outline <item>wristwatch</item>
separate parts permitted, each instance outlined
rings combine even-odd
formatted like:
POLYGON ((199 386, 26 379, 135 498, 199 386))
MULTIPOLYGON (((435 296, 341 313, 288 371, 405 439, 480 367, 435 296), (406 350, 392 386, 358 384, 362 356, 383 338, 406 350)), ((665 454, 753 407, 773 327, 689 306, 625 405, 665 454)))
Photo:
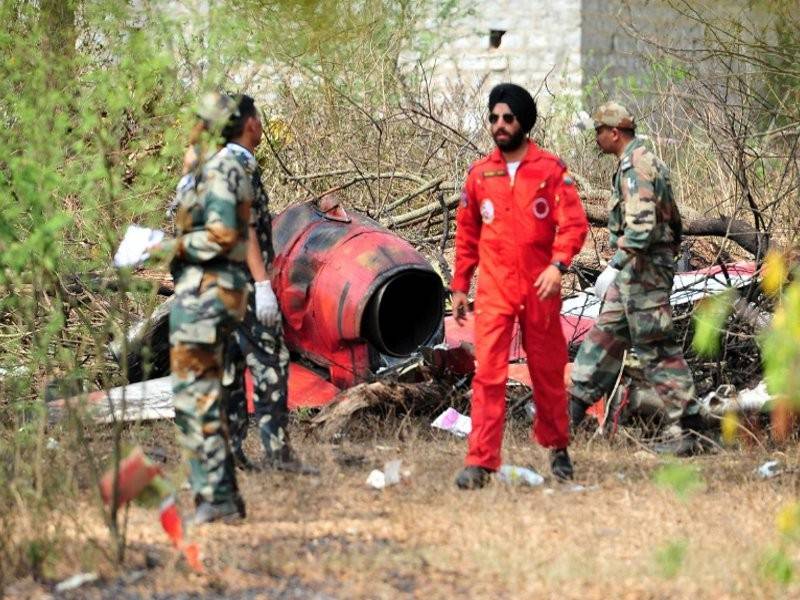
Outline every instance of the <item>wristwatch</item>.
POLYGON ((564 274, 568 271, 569 267, 567 265, 560 261, 554 261, 551 263, 554 267, 555 265, 559 271, 563 274, 564 274))

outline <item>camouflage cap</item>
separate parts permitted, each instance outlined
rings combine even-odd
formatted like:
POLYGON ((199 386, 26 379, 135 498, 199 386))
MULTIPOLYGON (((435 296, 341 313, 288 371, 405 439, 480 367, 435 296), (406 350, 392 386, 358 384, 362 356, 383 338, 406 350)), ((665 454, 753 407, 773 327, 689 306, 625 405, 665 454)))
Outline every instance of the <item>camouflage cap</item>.
POLYGON ((199 118, 206 122, 208 129, 219 131, 227 124, 232 117, 238 116, 238 103, 237 99, 227 94, 222 93, 215 91, 204 93, 200 99, 196 112, 199 118))
POLYGON ((624 106, 614 101, 603 103, 592 116, 595 128, 606 126, 618 128, 635 130, 636 126, 635 120, 624 106))

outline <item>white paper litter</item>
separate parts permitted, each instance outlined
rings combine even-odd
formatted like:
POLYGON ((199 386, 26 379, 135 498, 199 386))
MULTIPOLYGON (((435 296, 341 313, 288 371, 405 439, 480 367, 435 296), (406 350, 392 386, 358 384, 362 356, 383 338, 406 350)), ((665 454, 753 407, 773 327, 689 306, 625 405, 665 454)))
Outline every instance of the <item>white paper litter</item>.
POLYGON ((448 431, 459 437, 464 437, 472 431, 471 417, 460 414, 455 408, 450 407, 434 419, 430 426, 448 431))
POLYGON ((366 481, 367 485, 376 489, 382 489, 386 487, 398 484, 401 480, 402 475, 401 472, 402 460, 393 460, 385 463, 383 471, 376 469, 370 472, 366 481))
POLYGON ((163 231, 134 225, 130 225, 125 234, 114 257, 114 265, 117 267, 124 267, 137 265, 145 261, 149 256, 148 250, 155 245, 162 241, 165 235, 163 231))
POLYGON ((366 481, 367 485, 368 485, 376 489, 382 489, 386 486, 385 477, 384 473, 376 468, 375 470, 371 471, 366 481))
POLYGON ((67 579, 62 581, 55 586, 55 592, 60 593, 76 589, 87 583, 90 583, 98 580, 98 574, 92 572, 90 573, 79 573, 70 577, 67 579))
POLYGON ((761 465, 757 470, 757 473, 761 478, 766 479, 772 478, 781 473, 780 463, 776 460, 770 460, 761 465))

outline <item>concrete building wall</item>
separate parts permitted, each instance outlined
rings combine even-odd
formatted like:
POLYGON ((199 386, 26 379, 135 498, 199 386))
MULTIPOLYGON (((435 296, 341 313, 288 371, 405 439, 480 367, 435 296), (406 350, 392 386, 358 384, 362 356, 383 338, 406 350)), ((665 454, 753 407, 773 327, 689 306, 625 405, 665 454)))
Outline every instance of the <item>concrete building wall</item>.
POLYGON ((546 78, 548 88, 554 92, 576 94, 581 90, 581 0, 560 0, 556 2, 541 0, 480 0, 468 2, 473 14, 464 18, 447 38, 437 55, 435 63, 434 80, 441 89, 456 79, 471 88, 479 86, 484 90, 501 81, 513 81, 535 91, 543 87, 546 78), (491 30, 504 31, 498 48, 490 48, 490 34, 491 30))
MULTIPOLYGON (((441 33, 445 41, 437 54, 434 81, 442 90, 457 79, 469 86, 481 85, 484 90, 499 81, 510 80, 537 91, 546 83, 550 92, 580 97, 588 93, 591 97, 614 95, 627 76, 645 80, 650 69, 646 56, 653 49, 642 39, 657 38, 660 42, 686 49, 696 48, 703 42, 704 28, 677 13, 667 0, 461 0, 465 9, 472 8, 472 14, 459 22, 453 31, 441 33), (490 30, 505 30, 499 48, 489 47, 490 30)), ((756 19, 754 7, 727 0, 699 0, 693 8, 704 11, 756 19)), ((538 96, 546 103, 547 93, 538 96)))
POLYGON ((661 44, 689 49, 697 47, 703 39, 702 27, 677 13, 668 3, 662 0, 582 0, 581 17, 581 58, 584 92, 591 96, 602 96, 615 93, 626 78, 632 77, 641 81, 646 79, 650 70, 647 57, 654 50, 645 40, 657 38, 661 44))

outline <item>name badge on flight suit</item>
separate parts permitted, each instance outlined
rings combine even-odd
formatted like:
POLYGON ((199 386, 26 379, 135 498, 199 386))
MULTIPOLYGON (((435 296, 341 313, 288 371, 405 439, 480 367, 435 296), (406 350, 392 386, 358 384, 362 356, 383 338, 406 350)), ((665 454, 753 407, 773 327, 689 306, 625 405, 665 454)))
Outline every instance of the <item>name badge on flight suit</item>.
POLYGON ((482 219, 483 223, 488 224, 492 223, 494 219, 495 213, 493 202, 489 198, 482 200, 480 207, 480 212, 482 219))

